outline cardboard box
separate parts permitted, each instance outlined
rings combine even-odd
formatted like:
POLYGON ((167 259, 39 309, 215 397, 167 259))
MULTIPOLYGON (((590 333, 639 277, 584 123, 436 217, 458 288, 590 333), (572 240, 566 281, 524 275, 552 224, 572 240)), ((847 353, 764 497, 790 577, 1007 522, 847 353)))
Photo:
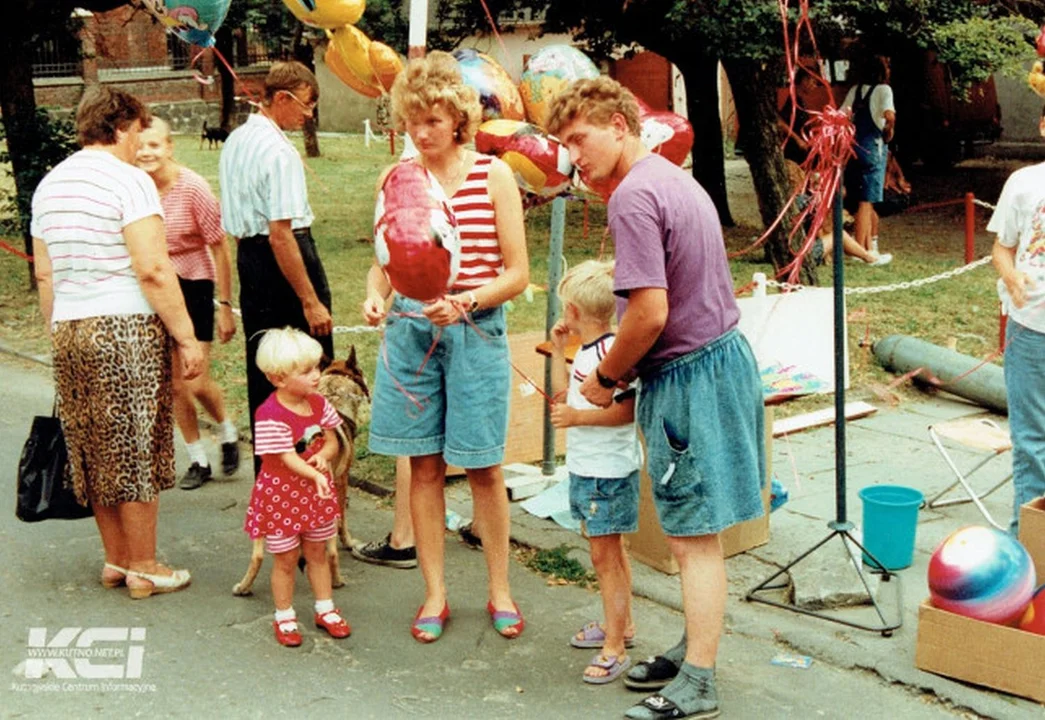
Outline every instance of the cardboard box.
MULTIPOLYGON (((649 566, 668 574, 679 573, 678 565, 670 551, 659 523, 653 501, 651 481, 644 467, 641 472, 640 491, 639 531, 627 536, 631 557, 649 566)), ((766 543, 769 539, 772 450, 772 435, 773 411, 771 407, 765 409, 766 479, 762 494, 764 514, 760 517, 734 525, 720 534, 724 556, 729 557, 766 543)))
MULTIPOLYGON (((1045 703, 1045 636, 965 617, 933 607, 928 599, 920 605, 915 664, 920 669, 975 684, 992 688, 1045 703)), ((1021 510, 1020 540, 1031 554, 1039 574, 1045 569, 1045 499, 1038 499, 1023 506, 1021 510)))
POLYGON ((1039 498, 1022 505, 1020 513, 1020 522, 1019 539, 1034 560, 1038 585, 1045 584, 1045 498, 1039 498))

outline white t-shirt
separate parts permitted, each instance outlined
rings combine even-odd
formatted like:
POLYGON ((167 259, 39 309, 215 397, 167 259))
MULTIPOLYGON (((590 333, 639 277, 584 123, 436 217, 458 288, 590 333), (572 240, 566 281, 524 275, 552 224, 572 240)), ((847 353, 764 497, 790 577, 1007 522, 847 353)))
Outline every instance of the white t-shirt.
MULTIPOLYGON (((576 426, 567 428, 566 467, 572 474, 602 478, 624 478, 641 467, 642 457, 635 421, 619 426, 576 426)), ((573 361, 567 395, 567 404, 572 408, 583 410, 599 409, 584 398, 580 391, 581 386, 589 374, 593 373, 614 342, 614 334, 607 334, 595 341, 580 348, 573 361)))
POLYGON ((1027 289, 1027 299, 1023 309, 1013 306, 1003 281, 998 281, 999 296, 1007 308, 1009 316, 1018 323, 1035 331, 1045 333, 1045 162, 1016 170, 1006 181, 995 210, 987 226, 988 231, 996 234, 1001 245, 1008 248, 1016 248, 1015 265, 1017 270, 1026 274, 1035 283, 1027 289))
POLYGON ((38 185, 32 200, 31 235, 45 242, 52 267, 54 299, 52 322, 111 315, 153 314, 154 310, 143 294, 123 235, 124 227, 151 215, 163 217, 162 206, 154 182, 145 172, 105 151, 83 149, 57 165, 38 185))
POLYGON ((269 234, 269 221, 290 220, 293 230, 311 227, 314 217, 308 198, 303 162, 297 150, 273 121, 260 114, 252 114, 246 122, 231 133, 224 144, 219 161, 222 226, 228 234, 238 239, 269 234))
MULTIPOLYGON (((895 113, 895 109, 892 90, 889 85, 879 84, 871 91, 869 102, 869 108, 871 115, 879 130, 883 129, 886 121, 885 116, 885 111, 891 111, 895 113)), ((855 101, 857 88, 859 87, 862 96, 866 93, 869 86, 863 85, 851 87, 843 104, 842 109, 852 108, 855 101)))

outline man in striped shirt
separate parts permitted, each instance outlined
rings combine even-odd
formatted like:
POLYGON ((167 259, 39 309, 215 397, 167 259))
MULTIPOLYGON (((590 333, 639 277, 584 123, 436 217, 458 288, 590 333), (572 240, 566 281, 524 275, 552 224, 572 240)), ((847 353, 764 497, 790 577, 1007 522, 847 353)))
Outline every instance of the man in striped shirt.
MULTIPOLYGON (((274 389, 254 363, 262 329, 289 326, 308 332, 319 341, 327 357, 333 358, 331 299, 327 278, 309 229, 314 217, 308 201, 302 159, 283 131, 299 129, 315 108, 319 90, 315 75, 299 62, 274 63, 265 80, 264 98, 257 112, 231 134, 223 147, 219 167, 222 204, 222 224, 226 232, 238 239, 237 265, 240 282, 240 303, 245 333, 249 407, 253 432, 256 410, 274 389)), ((255 455, 255 471, 259 462, 255 455)))

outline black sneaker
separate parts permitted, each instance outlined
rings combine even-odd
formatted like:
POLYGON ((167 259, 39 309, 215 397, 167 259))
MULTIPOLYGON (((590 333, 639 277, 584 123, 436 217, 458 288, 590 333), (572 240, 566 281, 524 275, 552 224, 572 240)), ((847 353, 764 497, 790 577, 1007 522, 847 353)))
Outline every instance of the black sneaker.
POLYGON ((390 545, 390 533, 385 539, 364 544, 354 544, 350 551, 354 558, 370 563, 403 569, 415 568, 417 564, 416 547, 396 549, 390 545))
POLYGON ((190 467, 180 481, 179 487, 184 490, 190 490, 199 488, 204 483, 212 479, 211 470, 209 466, 201 466, 199 463, 193 462, 190 467))
POLYGON ((221 443, 222 467, 222 471, 226 476, 231 475, 237 471, 239 466, 240 458, 239 450, 237 442, 221 443))

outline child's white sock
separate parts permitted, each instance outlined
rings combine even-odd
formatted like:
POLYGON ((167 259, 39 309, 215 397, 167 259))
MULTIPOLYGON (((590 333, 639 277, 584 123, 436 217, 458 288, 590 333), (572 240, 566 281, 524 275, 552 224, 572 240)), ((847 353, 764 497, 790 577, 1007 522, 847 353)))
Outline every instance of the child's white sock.
POLYGON ((274 618, 277 623, 281 623, 292 622, 296 620, 296 612, 292 606, 283 610, 277 608, 274 614, 274 618))
POLYGON ((221 424, 222 436, 222 443, 234 443, 238 441, 238 431, 234 423, 230 419, 226 418, 221 424))
POLYGON ((191 463, 197 463, 202 467, 209 467, 209 462, 207 458, 205 448, 201 439, 191 443, 186 443, 186 447, 189 457, 191 463))
POLYGON ((315 612, 320 615, 323 615, 333 611, 335 607, 332 599, 328 599, 326 600, 319 600, 315 601, 315 612))
POLYGON ((871 241, 871 252, 876 255, 879 254, 878 241, 879 240, 878 236, 872 236, 871 241))

